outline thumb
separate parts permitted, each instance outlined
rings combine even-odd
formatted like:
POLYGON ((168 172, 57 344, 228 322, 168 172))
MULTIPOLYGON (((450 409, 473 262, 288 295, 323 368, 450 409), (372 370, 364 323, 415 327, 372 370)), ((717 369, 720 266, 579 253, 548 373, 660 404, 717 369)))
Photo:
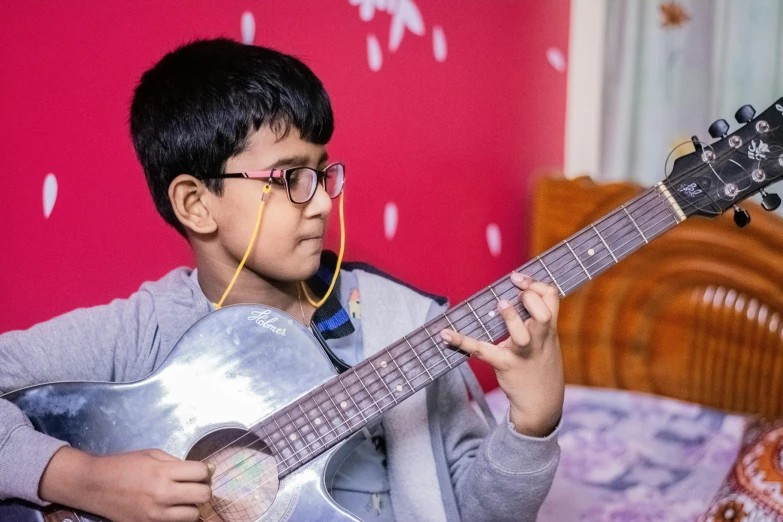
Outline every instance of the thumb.
POLYGON ((150 456, 158 460, 163 461, 177 461, 181 460, 159 449, 150 449, 145 452, 150 456))

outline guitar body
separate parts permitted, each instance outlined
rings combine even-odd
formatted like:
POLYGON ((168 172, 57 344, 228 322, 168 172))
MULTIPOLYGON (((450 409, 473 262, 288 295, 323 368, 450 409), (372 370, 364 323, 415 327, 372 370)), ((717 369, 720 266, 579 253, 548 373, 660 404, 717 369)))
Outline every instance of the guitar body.
MULTIPOLYGON (((18 406, 29 418, 37 430, 68 442, 74 447, 96 455, 107 455, 157 447, 179 458, 200 460, 242 436, 250 426, 335 376, 335 370, 317 341, 306 328, 283 312, 272 308, 249 305, 225 307, 201 319, 184 334, 162 365, 146 379, 128 384, 80 382, 63 382, 30 387, 2 396, 18 406)), ((327 451, 281 480, 258 480, 240 485, 251 494, 236 494, 222 507, 212 506, 219 514, 206 513, 211 522, 307 520, 358 520, 334 503, 327 491, 326 482, 345 457, 361 440, 362 435, 354 435, 351 439, 327 451), (259 492, 263 493, 263 502, 253 503, 259 492)), ((3 522, 99 521, 103 519, 59 508, 43 509, 21 501, 0 502, 0 518, 3 522)), ((274 474, 274 458, 263 459, 264 470, 274 474)), ((253 445, 260 455, 266 448, 262 440, 253 445)), ((223 472, 218 464, 215 479, 223 472)))

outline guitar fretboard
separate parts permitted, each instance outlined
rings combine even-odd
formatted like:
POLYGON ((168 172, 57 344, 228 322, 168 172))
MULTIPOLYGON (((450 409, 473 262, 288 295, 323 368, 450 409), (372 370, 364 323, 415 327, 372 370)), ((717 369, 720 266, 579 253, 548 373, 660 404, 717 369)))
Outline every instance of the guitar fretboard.
MULTIPOLYGON (((467 359, 467 353, 449 346, 439 338, 439 331, 448 328, 481 340, 497 343, 507 335, 505 324, 497 310, 497 302, 502 299, 509 301, 525 320, 530 316, 518 300, 518 290, 506 276, 428 322, 423 326, 329 381, 259 424, 253 429, 273 450, 278 460, 278 474, 282 477, 380 417, 385 412, 467 359)), ((652 240, 678 224, 686 217, 664 184, 660 183, 614 211, 519 268, 518 272, 555 286, 561 297, 565 297, 652 240)))

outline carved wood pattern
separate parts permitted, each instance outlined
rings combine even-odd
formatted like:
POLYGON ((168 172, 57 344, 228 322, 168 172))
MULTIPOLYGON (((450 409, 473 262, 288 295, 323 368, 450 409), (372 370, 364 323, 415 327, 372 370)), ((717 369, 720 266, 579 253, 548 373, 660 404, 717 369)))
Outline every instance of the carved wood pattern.
MULTIPOLYGON (((729 212, 714 220, 691 218, 632 255, 564 300, 559 321, 567 383, 636 390, 692 401, 726 410, 773 415, 783 414, 783 219, 750 202, 743 204, 752 215, 752 223, 742 230, 736 227, 729 212)), ((537 255, 641 192, 643 188, 629 183, 597 184, 585 177, 570 180, 551 178, 542 179, 535 190, 532 253, 537 255)))

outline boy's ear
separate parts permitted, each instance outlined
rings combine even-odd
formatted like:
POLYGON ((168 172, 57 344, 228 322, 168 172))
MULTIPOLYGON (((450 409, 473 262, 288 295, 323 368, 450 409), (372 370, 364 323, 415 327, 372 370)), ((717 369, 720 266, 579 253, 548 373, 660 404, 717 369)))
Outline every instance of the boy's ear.
POLYGON ((169 186, 168 195, 176 217, 183 226, 198 234, 209 234, 217 231, 217 223, 205 202, 208 190, 202 181, 189 174, 181 174, 174 179, 169 186))

